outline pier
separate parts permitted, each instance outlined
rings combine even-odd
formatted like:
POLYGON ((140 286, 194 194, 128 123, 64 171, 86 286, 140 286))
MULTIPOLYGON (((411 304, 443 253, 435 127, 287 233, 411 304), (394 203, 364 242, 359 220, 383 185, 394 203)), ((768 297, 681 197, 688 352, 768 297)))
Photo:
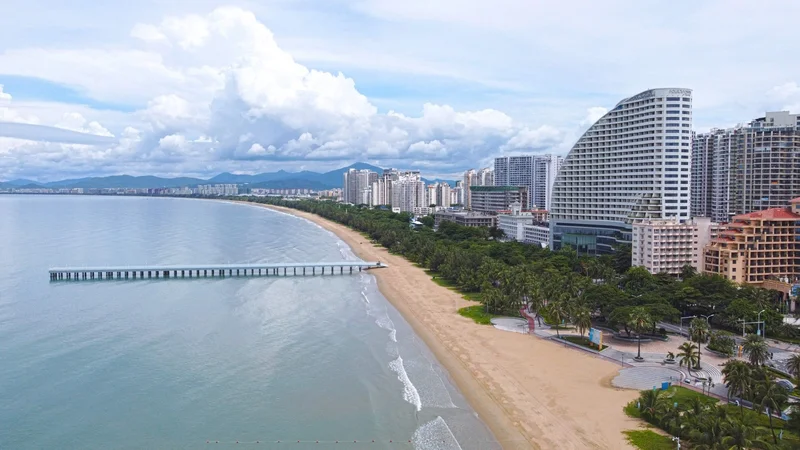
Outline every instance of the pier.
POLYGON ((50 281, 118 280, 167 279, 203 278, 214 277, 222 278, 231 277, 290 276, 342 275, 357 273, 366 270, 386 267, 386 264, 379 262, 343 262, 291 263, 257 264, 229 264, 166 266, 74 267, 62 267, 49 269, 50 281))

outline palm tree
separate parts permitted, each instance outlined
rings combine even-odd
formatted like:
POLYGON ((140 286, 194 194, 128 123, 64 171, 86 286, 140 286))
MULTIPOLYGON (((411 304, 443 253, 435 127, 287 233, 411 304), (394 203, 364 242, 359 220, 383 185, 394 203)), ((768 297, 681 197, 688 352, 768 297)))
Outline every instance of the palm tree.
POLYGON ((690 371, 696 366, 699 359, 699 356, 697 350, 697 345, 691 342, 685 342, 678 347, 679 352, 677 356, 679 359, 679 366, 683 366, 686 365, 690 371))
POLYGON ((580 333, 582 338, 586 330, 591 329, 591 312, 587 306, 581 306, 576 309, 572 320, 574 324, 578 329, 580 333))
POLYGON ((787 369, 791 374, 795 376, 795 378, 800 378, 800 355, 794 353, 788 360, 787 365, 787 369))
POLYGON ((763 337, 751 334, 745 338, 743 345, 743 352, 747 355, 749 362, 755 366, 763 365, 769 358, 769 347, 763 337))
POLYGON ((759 405, 760 409, 768 413, 770 430, 773 438, 773 442, 777 445, 777 439, 774 431, 772 419, 775 412, 781 412, 785 406, 788 399, 788 394, 786 389, 770 378, 763 382, 758 384, 758 394, 761 399, 759 405))
MULTIPOLYGON (((742 399, 750 394, 752 375, 750 366, 745 362, 737 360, 732 360, 726 363, 722 372, 725 384, 728 389, 728 397, 730 398, 731 395, 738 396, 742 399)), ((743 405, 741 401, 739 403, 742 420, 744 420, 743 405)))
POLYGON ((664 412, 667 405, 667 395, 666 391, 658 390, 648 390, 642 392, 639 401, 639 410, 644 418, 647 420, 654 420, 664 412))
POLYGON ((641 353, 641 333, 651 322, 651 318, 646 308, 642 307, 634 307, 631 311, 628 322, 637 333, 637 355, 635 359, 642 360, 641 353))
POLYGON ((692 340, 698 342, 698 348, 697 369, 701 368, 700 367, 700 359, 701 343, 705 341, 709 333, 708 322, 704 319, 698 318, 694 318, 690 323, 690 327, 691 331, 690 335, 692 340))
POLYGON ((565 321, 569 316, 569 314, 566 301, 559 299, 557 300, 552 300, 548 303, 547 310, 550 319, 554 321, 557 333, 557 337, 560 338, 559 329, 563 321, 565 321))
POLYGON ((727 421, 723 426, 725 436, 723 437, 721 441, 727 449, 743 450, 750 449, 758 442, 756 438, 756 430, 754 426, 744 421, 734 420, 727 421))

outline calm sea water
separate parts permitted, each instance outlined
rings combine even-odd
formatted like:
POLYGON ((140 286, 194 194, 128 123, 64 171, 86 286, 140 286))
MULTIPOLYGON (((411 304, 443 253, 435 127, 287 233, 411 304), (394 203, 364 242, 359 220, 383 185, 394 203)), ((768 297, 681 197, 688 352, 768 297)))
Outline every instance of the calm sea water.
POLYGON ((496 449, 487 430, 410 327, 380 293, 371 274, 313 277, 73 282, 48 282, 47 269, 52 266, 342 261, 356 259, 348 247, 329 232, 305 220, 251 206, 199 200, 70 196, 0 196, 0 448, 195 448, 207 445, 230 446, 242 443, 293 441, 291 448, 321 448, 337 440, 349 443, 341 448, 496 449))

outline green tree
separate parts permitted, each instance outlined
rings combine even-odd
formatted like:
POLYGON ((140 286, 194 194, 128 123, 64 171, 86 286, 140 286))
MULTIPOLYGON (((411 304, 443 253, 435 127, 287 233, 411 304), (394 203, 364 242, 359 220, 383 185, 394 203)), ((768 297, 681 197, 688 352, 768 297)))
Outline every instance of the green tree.
POLYGON ((651 322, 652 320, 646 308, 642 307, 634 307, 631 311, 628 322, 637 334, 637 355, 636 359, 641 360, 641 335, 651 322))
POLYGON ((627 272, 631 267, 632 257, 632 249, 631 245, 620 245, 614 249, 613 260, 614 268, 619 274, 623 274, 627 272))
POLYGON ((745 355, 747 355, 749 362, 755 366, 763 365, 769 358, 769 347, 763 337, 753 334, 751 334, 746 337, 744 342, 742 345, 742 349, 745 355))
POLYGON ((690 264, 684 264, 681 269, 681 272, 680 277, 682 280, 686 280, 693 277, 697 274, 697 270, 690 264))
POLYGON ((435 219, 433 215, 429 215, 427 216, 422 217, 418 220, 425 226, 431 228, 433 228, 435 223, 435 219))
POLYGON ((697 342, 698 346, 697 357, 697 369, 701 368, 700 367, 701 353, 701 344, 705 342, 709 334, 709 329, 708 324, 706 320, 701 318, 696 318, 691 321, 690 326, 690 335, 692 340, 697 342))
POLYGON ((800 355, 794 354, 787 360, 787 370, 796 378, 800 378, 800 355))
POLYGON ((576 309, 574 316, 572 319, 572 321, 579 331, 582 338, 585 332, 591 327, 591 313, 588 307, 582 306, 576 309))
POLYGON ((699 363, 699 355, 697 345, 691 342, 685 342, 678 347, 679 353, 676 355, 679 359, 679 366, 684 366, 685 364, 690 371, 694 368, 696 368, 699 363))
POLYGON ((668 401, 668 395, 666 391, 658 390, 646 390, 641 393, 638 403, 639 403, 639 410, 645 420, 651 421, 658 421, 664 412, 668 401))
POLYGON ((725 435, 720 442, 727 448, 731 450, 747 450, 755 447, 753 445, 763 444, 763 441, 758 440, 756 428, 752 425, 744 421, 732 419, 727 422, 724 427, 725 435))
POLYGON ((565 300, 557 299, 559 300, 550 301, 547 306, 547 313, 550 319, 554 321, 554 325, 556 326, 557 335, 560 339, 559 329, 564 321, 569 317, 569 312, 567 308, 567 304, 565 300))
POLYGON ((773 426, 773 416, 776 412, 780 413, 784 408, 788 400, 788 395, 787 390, 772 379, 768 379, 758 385, 758 394, 761 399, 759 403, 759 407, 762 411, 766 412, 769 418, 769 426, 772 436, 774 445, 778 443, 773 426))
MULTIPOLYGON (((728 390, 728 399, 732 396, 737 396, 742 399, 744 399, 750 396, 752 377, 752 372, 750 366, 745 362, 737 360, 731 360, 726 363, 722 371, 724 378, 724 382, 728 390)), ((742 419, 744 421, 743 403, 739 401, 740 410, 742 419)))

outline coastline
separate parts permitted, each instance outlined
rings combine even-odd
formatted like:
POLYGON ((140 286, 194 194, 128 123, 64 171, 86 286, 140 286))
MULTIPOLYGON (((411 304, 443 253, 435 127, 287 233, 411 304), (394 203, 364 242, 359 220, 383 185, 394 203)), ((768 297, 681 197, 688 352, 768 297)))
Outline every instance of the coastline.
POLYGON ((504 449, 595 448, 632 448, 621 431, 639 427, 639 422, 624 415, 622 407, 637 396, 639 392, 608 387, 607 381, 620 369, 615 364, 527 335, 507 332, 476 323, 457 314, 459 308, 473 304, 457 293, 434 283, 424 271, 400 256, 390 254, 385 248, 375 245, 359 233, 345 226, 306 212, 270 205, 248 202, 237 202, 271 209, 307 219, 338 235, 360 259, 387 262, 388 268, 372 271, 382 294, 400 313, 433 353, 458 388, 504 449))

